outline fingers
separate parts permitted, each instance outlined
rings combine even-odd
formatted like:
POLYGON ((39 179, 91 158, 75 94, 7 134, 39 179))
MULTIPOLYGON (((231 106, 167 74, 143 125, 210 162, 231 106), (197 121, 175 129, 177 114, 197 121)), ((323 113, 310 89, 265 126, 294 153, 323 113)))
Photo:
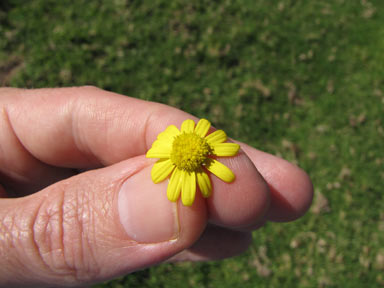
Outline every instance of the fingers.
POLYGON ((2 237, 0 244, 1 257, 0 286, 19 287, 24 283, 40 287, 60 285, 65 286, 77 286, 101 281, 153 265, 170 257, 192 245, 199 237, 206 225, 207 217, 205 203, 198 198, 192 207, 187 207, 170 202, 164 196, 164 184, 154 185, 150 179, 150 161, 142 156, 104 168, 83 173, 52 185, 40 192, 30 196, 16 199, 3 199, 0 203, 0 229, 2 237))
POLYGON ((112 164, 137 155, 145 154, 147 148, 160 131, 170 123, 182 122, 189 115, 181 111, 164 105, 135 99, 105 91, 92 87, 81 87, 79 88, 45 89, 30 90, 10 88, 0 88, 0 141, 1 145, 0 154, 0 183, 4 184, 7 190, 15 191, 18 196, 26 195, 39 190, 55 182, 73 175, 73 170, 63 168, 94 168, 112 164))
MULTIPOLYGON (((88 283, 106 279, 152 265, 170 257, 191 246, 199 237, 208 221, 216 225, 210 227, 199 241, 183 254, 184 259, 201 260, 222 258, 237 254, 247 247, 250 235, 246 232, 259 227, 267 220, 278 221, 290 221, 302 215, 308 208, 312 198, 312 188, 309 178, 303 171, 283 160, 241 144, 243 151, 238 156, 218 159, 234 171, 236 179, 232 184, 225 183, 211 175, 213 194, 205 203, 200 194, 191 208, 169 202, 165 195, 167 183, 153 184, 150 179, 151 162, 142 156, 101 169, 87 172, 57 183, 30 197, 2 201, 0 205, 0 229, 4 240, 0 244, 1 257, 0 264, 8 269, 0 274, 0 284, 9 283, 9 279, 37 283, 62 284, 62 277, 70 284, 88 283), (215 245, 219 236, 222 241, 219 245, 215 245)), ((0 154, 0 181, 28 184, 42 177, 46 177, 43 186, 71 176, 71 171, 65 167, 92 168, 111 164, 145 153, 159 132, 170 124, 180 125, 183 120, 193 117, 181 111, 167 106, 134 99, 92 88, 72 88, 68 89, 47 89, 27 91, 14 89, 0 89, 0 102, 3 113, 0 143, 11 139, 0 154), (14 161, 17 165, 3 165, 14 161)))
MULTIPOLYGON (((6 109, 13 131, 26 151, 44 165, 50 164, 65 167, 75 167, 84 168, 108 165, 136 155, 144 154, 158 134, 169 124, 179 125, 184 119, 193 117, 179 110, 163 105, 130 98, 91 87, 76 88, 27 90, 12 89, 0 90, 6 104, 6 109), (33 105, 34 109, 29 109, 33 105)), ((312 196, 311 184, 306 174, 296 167, 281 159, 256 150, 246 145, 241 145, 252 160, 243 153, 236 157, 218 159, 234 171, 236 180, 228 185, 211 174, 214 194, 207 200, 210 222, 217 225, 240 229, 251 229, 266 220, 289 221, 302 215, 308 207, 312 196)), ((27 160, 25 171, 30 170, 32 165, 27 160)), ((21 166, 25 157, 21 156, 18 162, 21 166)))
MULTIPOLYGON (((24 90, 14 89, 2 90, 3 100, 7 103, 6 109, 10 125, 14 134, 28 155, 32 155, 34 160, 38 159, 43 165, 47 164, 62 167, 72 167, 85 168, 111 164, 136 155, 144 154, 160 132, 171 123, 180 126, 181 122, 187 118, 194 118, 186 113, 171 107, 126 97, 91 87, 52 89, 24 90)), ((211 177, 216 195, 209 199, 210 218, 212 223, 232 227, 238 227, 251 225, 265 214, 269 205, 268 188, 254 166, 244 154, 237 157, 222 160, 233 168, 237 178, 233 183, 227 184, 213 176, 211 177)), ((19 165, 26 161, 24 167, 31 169, 31 160, 21 155, 18 160, 19 165)))
POLYGON ((41 161, 54 166, 76 168, 91 168, 109 165, 131 157, 145 154, 159 132, 172 123, 178 125, 190 115, 175 108, 160 104, 127 97, 92 87, 81 87, 77 88, 65 88, 26 90, 6 88, 0 90, 0 100, 7 114, 9 125, 25 150, 41 161))
POLYGON ((220 162, 230 167, 236 177, 235 181, 229 184, 224 182, 212 175, 211 176, 213 191, 212 196, 206 200, 209 214, 210 223, 217 225, 235 229, 241 229, 245 227, 253 226, 263 219, 270 207, 270 195, 268 186, 251 161, 241 150, 238 156, 229 158, 220 158, 220 162))
POLYGON ((292 221, 302 216, 309 208, 311 204, 313 196, 313 188, 312 183, 308 175, 298 167, 280 158, 253 148, 245 144, 241 144, 242 149, 245 151, 257 168, 265 180, 268 184, 271 195, 271 204, 266 219, 272 221, 292 221))

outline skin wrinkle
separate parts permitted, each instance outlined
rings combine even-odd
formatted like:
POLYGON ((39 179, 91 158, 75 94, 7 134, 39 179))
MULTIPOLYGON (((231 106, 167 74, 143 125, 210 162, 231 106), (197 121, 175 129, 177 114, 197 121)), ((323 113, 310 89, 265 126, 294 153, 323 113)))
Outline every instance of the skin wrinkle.
POLYGON ((74 233, 79 234, 77 231, 80 229, 82 229, 77 220, 78 211, 77 208, 78 208, 77 197, 70 197, 68 201, 69 192, 65 192, 64 197, 63 208, 63 218, 62 222, 63 238, 62 236, 64 248, 67 240, 72 241, 71 249, 63 251, 63 258, 66 264, 73 272, 73 276, 77 281, 78 277, 77 274, 78 274, 74 268, 75 264, 75 257, 80 254, 79 251, 75 251, 78 246, 79 241, 72 233, 68 236, 67 232, 71 231, 74 233))
POLYGON ((60 209, 61 213, 59 214, 60 216, 58 227, 60 227, 60 233, 59 237, 62 249, 61 252, 65 263, 66 263, 65 256, 65 252, 64 233, 64 213, 65 195, 65 190, 62 190, 60 194, 61 194, 61 199, 62 199, 59 204, 60 209))
MULTIPOLYGON (((0 241, 1 245, 0 246, 0 253, 1 259, 5 259, 11 263, 14 263, 14 266, 17 266, 22 267, 20 262, 18 258, 12 257, 9 256, 8 251, 15 251, 15 247, 13 239, 13 227, 15 224, 14 214, 7 213, 4 215, 6 215, 2 220, 1 218, 0 226, 0 230, 1 234, 0 241)), ((10 269, 12 269, 13 268, 9 266, 11 265, 7 265, 1 269, 7 269, 8 273, 10 273, 10 269)))
MULTIPOLYGON (((28 218, 31 220, 29 226, 30 224, 30 232, 29 234, 31 238, 31 243, 36 253, 35 253, 37 257, 43 265, 45 269, 46 269, 50 270, 48 264, 46 260, 43 256, 40 249, 41 249, 40 241, 37 240, 37 238, 36 234, 39 233, 44 233, 44 230, 43 232, 39 231, 36 231, 35 225, 39 216, 39 212, 41 208, 44 203, 40 202, 37 207, 35 213, 34 213, 32 218, 28 218)), ((20 245, 20 247, 27 247, 28 249, 28 244, 26 245, 20 245)), ((22 217, 19 219, 23 219, 22 217)))
MULTIPOLYGON (((89 228, 84 231, 85 226, 89 225, 86 215, 89 214, 89 201, 84 198, 88 198, 87 192, 83 193, 77 194, 78 199, 82 199, 78 203, 78 211, 76 219, 79 229, 78 233, 79 233, 80 242, 79 248, 80 246, 80 253, 78 253, 78 264, 75 264, 76 267, 82 267, 82 270, 75 268, 76 274, 76 279, 81 280, 84 274, 91 274, 89 268, 87 261, 87 257, 86 255, 89 250, 90 246, 86 244, 89 243, 88 236, 89 228), (82 271, 86 271, 85 273, 82 271)), ((93 261, 92 253, 89 253, 90 257, 89 258, 89 262, 93 261)))
POLYGON ((148 141, 147 140, 149 139, 148 132, 149 123, 150 123, 153 116, 153 115, 154 114, 151 113, 147 114, 144 121, 143 122, 143 129, 138 131, 142 131, 142 143, 145 143, 145 151, 148 151, 149 147, 151 147, 151 144, 148 145, 148 141))
MULTIPOLYGON (((81 242, 83 246, 83 255, 89 256, 90 261, 84 262, 83 260, 83 269, 87 272, 86 274, 98 275, 102 265, 99 261, 103 262, 106 259, 97 259, 96 255, 100 254, 100 250, 104 247, 108 247, 116 241, 115 229, 109 225, 100 225, 96 231, 96 224, 106 221, 112 223, 117 223, 114 217, 112 209, 104 206, 113 204, 115 193, 112 192, 118 190, 118 185, 119 181, 112 185, 106 186, 105 183, 109 179, 99 178, 96 184, 92 175, 95 172, 91 171, 82 175, 83 181, 80 189, 75 191, 76 194, 80 195, 84 194, 84 197, 78 198, 78 205, 85 207, 88 212, 84 210, 79 213, 77 220, 82 228, 82 235, 88 235, 87 239, 82 237, 81 242), (92 179, 93 181, 93 185, 104 187, 104 192, 101 199, 98 199, 95 194, 88 190, 91 184, 92 179), (87 271, 86 267, 96 267, 91 271, 87 271), (85 218, 84 215, 90 215, 85 218), (86 186, 86 190, 82 188, 86 186)), ((79 275, 79 279, 83 277, 82 275, 79 275)))
POLYGON ((47 269, 50 273, 51 277, 60 277, 65 276, 66 279, 73 279, 69 281, 73 281, 74 270, 65 262, 64 254, 65 248, 63 240, 63 227, 62 223, 63 213, 63 206, 64 200, 63 196, 57 198, 61 199, 59 203, 51 204, 47 207, 43 207, 40 212, 40 218, 42 218, 45 223, 45 230, 39 229, 38 233, 39 233, 42 239, 37 241, 40 254, 43 259, 47 265, 47 269), (54 249, 53 247, 56 243, 60 242, 60 247, 54 249), (59 219, 55 219, 55 215, 59 215, 59 219), (52 231, 48 231, 52 228, 57 228, 52 231), (49 245, 49 247, 44 247, 45 245, 49 245), (61 240, 62 241, 57 241, 57 238, 61 240), (48 251, 41 251, 45 249, 48 251))
POLYGON ((114 138, 109 135, 114 135, 116 130, 125 130, 127 124, 130 125, 135 124, 134 118, 131 122, 130 118, 124 122, 120 121, 126 118, 126 112, 121 109, 121 105, 116 105, 111 103, 110 98, 104 99, 96 95, 92 98, 80 102, 81 96, 75 95, 78 98, 72 106, 76 107, 71 110, 72 116, 72 137, 73 135, 75 145, 79 151, 89 162, 95 164, 88 164, 89 167, 95 168, 109 165, 122 160, 121 156, 113 157, 114 151, 111 151, 110 157, 117 159, 112 161, 98 157, 99 143, 92 142, 87 144, 89 134, 95 133, 92 131, 97 129, 97 133, 104 136, 104 141, 103 145, 110 147, 114 147, 115 141, 108 140, 114 138), (82 126, 77 127, 76 123, 83 123, 82 126), (94 111, 99 111, 103 111, 103 113, 94 113, 94 111), (101 105, 104 109, 99 109, 101 105), (83 125, 85 121, 88 125, 83 125), (96 127, 93 123, 97 123, 96 127), (87 126, 87 130, 83 129, 87 126))
MULTIPOLYGON (((96 127, 98 131, 105 139, 105 145, 112 148, 114 143, 110 143, 110 139, 111 129, 112 131, 121 123, 116 121, 116 119, 122 119, 121 113, 119 109, 109 103, 105 103, 103 102, 99 103, 96 98, 95 103, 88 103, 88 105, 83 106, 81 117, 85 117, 90 122, 87 126, 87 130, 81 129, 79 129, 80 133, 83 137, 83 140, 90 133, 90 129, 94 129, 93 123, 99 123, 96 127), (98 107, 102 105, 104 108, 107 104, 109 106, 103 110, 103 113, 96 113, 93 111, 99 111, 98 107)), ((103 166, 107 166, 111 163, 106 159, 101 158, 95 155, 99 154, 95 149, 98 145, 94 143, 89 144, 91 145, 87 145, 87 150, 91 153, 93 158, 98 162, 98 167, 103 166)), ((84 140, 82 142, 85 143, 88 141, 84 140)), ((79 120, 79 124, 83 121, 79 120)), ((113 154, 113 151, 110 152, 113 154)))
POLYGON ((89 145, 83 145, 88 142, 83 140, 82 141, 84 133, 82 128, 83 126, 78 124, 83 122, 79 120, 84 113, 88 113, 89 108, 81 101, 80 102, 81 97, 80 95, 76 95, 71 97, 72 101, 66 105, 70 107, 68 115, 69 119, 71 122, 70 128, 71 126, 71 133, 74 144, 77 149, 86 160, 86 161, 90 163, 94 163, 94 165, 87 164, 90 166, 101 166, 102 164, 100 161, 91 150, 89 145))
MULTIPOLYGON (((91 204, 96 203, 94 198, 94 194, 88 190, 82 193, 76 193, 81 196, 80 206, 82 209, 78 215, 78 220, 80 224, 80 232, 82 243, 82 260, 81 258, 83 269, 90 275, 95 275, 99 274, 100 269, 95 257, 95 254, 92 247, 97 247, 91 243, 97 243, 95 238, 91 240, 89 237, 90 236, 96 237, 96 233, 95 229, 93 229, 91 233, 90 229, 94 228, 94 227, 97 220, 93 217, 97 214, 98 208, 91 204), (86 231, 83 229, 86 228, 86 231)), ((87 278, 92 279, 92 276, 87 278)), ((79 276, 78 279, 82 279, 79 276)))
MULTIPOLYGON (((52 228, 50 229, 58 228, 58 231, 51 231, 50 235, 51 249, 48 253, 50 253, 51 263, 53 263, 53 267, 55 264, 55 254, 58 252, 62 254, 64 254, 64 250, 63 231, 63 215, 64 195, 64 191, 59 195, 62 197, 57 197, 59 203, 57 203, 58 210, 54 212, 58 217, 57 221, 56 223, 52 223, 53 219, 54 219, 51 214, 47 222, 47 226, 51 226, 52 228), (58 233, 58 238, 61 240, 56 242, 60 242, 60 247, 56 249, 52 250, 53 245, 54 245, 56 241, 55 240, 52 234, 54 233, 58 233)), ((43 237, 48 234, 48 233, 43 233, 43 237)))
MULTIPOLYGON (((63 210, 63 236, 64 246, 66 242, 72 242, 72 245, 65 245, 73 248, 69 250, 64 250, 64 259, 67 264, 73 271, 73 276, 76 281, 83 280, 82 274, 86 275, 89 273, 84 271, 85 265, 84 249, 85 251, 83 235, 85 236, 82 218, 84 211, 80 209, 87 205, 85 200, 79 197, 85 197, 85 193, 79 193, 67 190, 65 194, 63 210)), ((92 278, 91 274, 89 278, 92 278)))
POLYGON ((118 185, 114 184, 109 187, 107 187, 104 194, 102 199, 96 199, 92 202, 98 204, 93 210, 93 214, 92 212, 93 217, 98 216, 90 223, 94 223, 90 226, 92 230, 90 234, 94 236, 93 242, 100 244, 100 239, 107 239, 106 235, 108 236, 113 233, 108 230, 101 233, 96 228, 97 219, 110 219, 115 223, 121 223, 116 219, 114 218, 113 211, 114 211, 112 207, 115 200, 114 197, 117 197, 118 193, 114 193, 110 191, 118 191, 118 185), (98 232, 101 234, 99 238, 98 232))
MULTIPOLYGON (((109 131, 116 129, 115 128, 115 127, 120 125, 120 119, 122 118, 118 110, 114 109, 111 104, 111 109, 106 109, 105 113, 101 113, 95 114, 90 111, 87 113, 92 113, 97 120, 97 122, 103 123, 102 124, 101 133, 103 134, 106 139, 106 146, 108 147, 112 147, 113 143, 111 143, 110 138, 110 134, 114 134, 109 131), (115 123, 114 119, 119 119, 119 122, 115 123)), ((99 159, 103 166, 108 166, 110 163, 105 159, 99 159)), ((111 153, 113 153, 112 150, 111 153)))
POLYGON ((34 225, 33 234, 36 251, 45 265, 45 270, 51 271, 48 274, 55 278, 60 279, 59 277, 65 276, 65 283, 72 283, 80 282, 91 279, 98 274, 99 269, 94 256, 90 248, 92 245, 88 238, 84 238, 87 234, 83 227, 90 227, 89 223, 83 221, 84 210, 79 210, 79 207, 87 207, 90 201, 86 199, 85 193, 77 193, 72 190, 68 191, 65 183, 61 184, 55 185, 55 189, 61 189, 51 193, 63 195, 60 197, 56 197, 53 202, 44 203, 49 207, 41 206, 33 223, 37 223, 38 217, 40 222, 42 218, 45 223, 34 225), (52 242, 57 243, 57 238, 61 239, 61 248, 56 249, 52 249, 52 242), (57 228, 62 227, 55 231, 49 231, 49 225, 57 228), (57 214, 61 215, 58 220, 52 216, 57 214), (74 245, 65 245, 69 240, 74 245), (70 247, 70 250, 65 250, 65 247, 70 247), (59 204, 57 199, 61 199, 59 204), (50 239, 46 239, 47 234, 50 239), (70 231, 69 235, 66 231, 70 231))
POLYGON ((59 190, 52 191, 55 195, 55 201, 52 203, 41 202, 43 205, 39 210, 36 216, 33 232, 35 245, 40 257, 45 264, 45 268, 53 275, 65 275, 67 279, 73 277, 74 271, 67 262, 65 258, 65 247, 63 237, 64 237, 63 214, 64 195, 65 187, 63 187, 60 185, 55 185, 55 189, 61 189, 59 190), (52 243, 58 243, 57 239, 60 239, 60 247, 56 249, 52 249, 52 243), (47 232, 51 227, 55 227, 54 231, 47 232), (43 221, 44 230, 41 226, 42 226, 39 221, 43 221), (54 215, 59 215, 58 219, 53 218, 54 215), (50 238, 47 240, 47 235, 50 238))
POLYGON ((13 215, 18 215, 18 219, 14 221, 16 228, 12 228, 13 232, 17 231, 17 234, 12 233, 13 241, 18 244, 13 245, 16 248, 21 248, 21 250, 14 251, 22 257, 17 257, 15 258, 22 259, 26 257, 29 258, 29 261, 22 261, 18 263, 13 265, 14 273, 20 277, 29 277, 33 282, 36 278, 35 271, 43 270, 49 270, 49 267, 45 260, 42 256, 39 250, 39 241, 36 240, 36 236, 35 232, 34 225, 39 214, 41 206, 40 202, 37 207, 32 207, 32 211, 29 209, 23 209, 20 213, 16 213, 13 215), (26 265, 30 260, 33 265, 26 265), (24 216, 28 213, 28 217, 24 216))
MULTIPOLYGON (((105 146, 110 147, 115 147, 117 141, 114 138, 116 131, 123 131, 127 129, 130 125, 135 124, 135 121, 126 115, 126 111, 122 110, 120 105, 118 106, 109 104, 111 108, 103 110, 109 110, 100 115, 103 120, 104 126, 105 128, 104 133, 106 141, 105 146)), ((102 162, 107 166, 114 163, 119 162, 124 159, 129 158, 129 155, 125 154, 130 150, 128 149, 124 150, 124 155, 116 155, 114 149, 111 152, 110 157, 113 158, 109 160, 107 159, 102 159, 102 162)), ((128 130, 139 130, 142 128, 136 129, 132 129, 132 128, 128 130)))

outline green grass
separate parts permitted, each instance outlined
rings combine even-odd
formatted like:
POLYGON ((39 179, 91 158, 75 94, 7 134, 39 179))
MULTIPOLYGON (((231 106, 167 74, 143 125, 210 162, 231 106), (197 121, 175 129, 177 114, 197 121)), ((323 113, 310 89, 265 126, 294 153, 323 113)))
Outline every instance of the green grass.
POLYGON ((47 87, 91 84, 123 94, 173 105, 200 117, 205 117, 234 137, 274 154, 280 155, 304 168, 311 176, 315 189, 315 202, 309 213, 297 222, 285 224, 269 224, 254 233, 253 245, 247 253, 233 259, 213 263, 161 265, 94 287, 361 287, 379 287, 384 285, 384 168, 384 2, 380 0, 272 1, 267 0, 231 1, 118 1, 48 1, 39 0, 25 1, 9 0, 0 5, 0 84, 22 87, 47 87))

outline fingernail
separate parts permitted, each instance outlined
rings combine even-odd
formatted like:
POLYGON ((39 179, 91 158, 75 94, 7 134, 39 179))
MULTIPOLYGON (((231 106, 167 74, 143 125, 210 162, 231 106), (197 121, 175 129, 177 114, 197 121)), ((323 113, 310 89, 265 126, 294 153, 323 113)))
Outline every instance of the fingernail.
POLYGON ((121 223, 129 237, 131 239, 141 243, 154 243, 177 239, 179 229, 176 203, 171 202, 167 199, 166 192, 168 180, 158 184, 154 184, 151 179, 150 173, 151 167, 147 167, 126 180, 123 184, 119 192, 118 199, 118 210, 121 223))

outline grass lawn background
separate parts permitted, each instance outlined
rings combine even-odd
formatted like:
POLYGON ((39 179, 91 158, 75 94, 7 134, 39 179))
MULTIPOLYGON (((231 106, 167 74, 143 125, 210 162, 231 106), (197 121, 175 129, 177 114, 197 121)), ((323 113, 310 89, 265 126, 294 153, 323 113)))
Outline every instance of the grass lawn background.
POLYGON ((241 1, 170 1, 163 0, 123 1, 94 1, 8 0, 0 2, 0 85, 32 88, 79 85, 96 85, 102 88, 134 97, 165 103, 210 120, 233 137, 298 164, 310 174, 315 188, 315 201, 309 213, 299 221, 283 224, 268 223, 264 228, 254 232, 254 241, 248 252, 238 257, 219 262, 167 264, 141 271, 95 287, 354 287, 384 287, 384 140, 384 0, 271 1, 267 0, 241 1))

